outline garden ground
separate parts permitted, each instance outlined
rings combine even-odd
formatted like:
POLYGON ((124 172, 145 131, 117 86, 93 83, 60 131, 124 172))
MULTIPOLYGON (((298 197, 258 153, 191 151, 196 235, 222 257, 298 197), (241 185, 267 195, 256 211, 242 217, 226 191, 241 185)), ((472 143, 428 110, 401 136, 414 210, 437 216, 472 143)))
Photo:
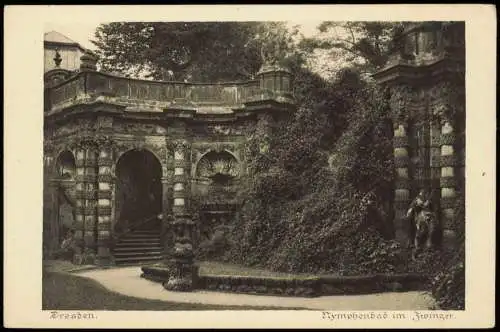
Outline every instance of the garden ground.
MULTIPOLYGON (((188 293, 180 292, 172 292, 165 290, 161 284, 140 278, 141 270, 139 266, 104 269, 94 269, 90 267, 84 267, 77 271, 70 263, 47 263, 44 274, 43 293, 44 309, 75 309, 114 310, 232 310, 285 309, 340 310, 428 310, 434 307, 434 299, 425 292, 396 292, 364 295, 324 296, 313 298, 287 297, 227 293, 208 291, 197 291, 188 293)), ((235 272, 236 267, 223 265, 219 268, 211 262, 204 267, 211 272, 218 270, 235 272)), ((253 269, 247 269, 245 274, 254 273, 253 269)))

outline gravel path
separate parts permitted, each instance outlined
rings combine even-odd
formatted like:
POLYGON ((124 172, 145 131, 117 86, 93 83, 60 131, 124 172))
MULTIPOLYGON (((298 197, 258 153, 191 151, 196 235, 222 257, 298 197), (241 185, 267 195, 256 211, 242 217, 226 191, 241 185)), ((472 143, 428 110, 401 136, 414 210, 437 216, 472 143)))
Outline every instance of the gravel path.
POLYGON ((142 298, 177 302, 226 305, 265 306, 303 308, 321 310, 429 310, 434 303, 432 297, 426 293, 417 291, 396 293, 384 293, 364 295, 345 295, 325 296, 313 298, 286 297, 238 294, 207 291, 183 292, 172 292, 165 290, 161 284, 140 278, 141 271, 139 267, 124 267, 101 270, 92 270, 75 273, 81 276, 90 278, 100 283, 109 290, 125 295, 142 298))

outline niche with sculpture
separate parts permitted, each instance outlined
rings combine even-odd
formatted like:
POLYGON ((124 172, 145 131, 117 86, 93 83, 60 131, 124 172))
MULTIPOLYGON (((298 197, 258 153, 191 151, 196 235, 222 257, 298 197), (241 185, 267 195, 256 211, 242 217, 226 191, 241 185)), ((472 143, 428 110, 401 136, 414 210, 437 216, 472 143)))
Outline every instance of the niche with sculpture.
POLYGON ((230 153, 226 151, 217 152, 215 151, 210 151, 203 156, 197 164, 193 186, 196 197, 200 204, 200 220, 199 220, 196 234, 197 252, 197 257, 204 259, 215 259, 223 255, 227 248, 229 241, 227 237, 230 232, 231 222, 234 215, 234 211, 230 207, 234 205, 240 170, 240 165, 236 158, 230 153))

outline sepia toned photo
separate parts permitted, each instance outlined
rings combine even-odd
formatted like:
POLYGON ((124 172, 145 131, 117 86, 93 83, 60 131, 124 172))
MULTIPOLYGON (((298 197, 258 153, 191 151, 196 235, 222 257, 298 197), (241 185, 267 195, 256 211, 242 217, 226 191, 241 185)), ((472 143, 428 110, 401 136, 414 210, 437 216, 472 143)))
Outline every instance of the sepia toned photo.
MULTIPOLYGON (((30 165, 40 172, 40 240, 31 245, 39 254, 39 310, 52 323, 96 324, 105 312, 113 312, 115 318, 135 313, 139 325, 141 312, 161 319, 182 312, 198 315, 253 311, 256 322, 268 313, 280 317, 306 311, 327 325, 340 321, 397 321, 402 325, 450 322, 470 310, 470 244, 469 175, 470 148, 469 97, 469 26, 465 19, 350 19, 319 17, 305 21, 298 18, 255 19, 138 19, 118 15, 109 20, 97 18, 85 23, 44 21, 38 62, 43 63, 39 117, 40 165, 30 165)), ((489 168, 474 168, 479 177, 495 177, 489 168)), ((206 319, 203 327, 218 327, 206 319)))
POLYGON ((49 269, 44 275, 43 309, 157 310, 193 309, 266 308, 357 309, 464 309, 465 295, 464 243, 465 91, 465 22, 316 22, 317 33, 307 38, 291 22, 115 22, 97 25, 90 50, 56 30, 44 34, 44 261, 49 269), (151 301, 177 298, 170 292, 189 292, 180 303, 151 301), (334 298, 346 295, 351 299, 340 306, 334 298))

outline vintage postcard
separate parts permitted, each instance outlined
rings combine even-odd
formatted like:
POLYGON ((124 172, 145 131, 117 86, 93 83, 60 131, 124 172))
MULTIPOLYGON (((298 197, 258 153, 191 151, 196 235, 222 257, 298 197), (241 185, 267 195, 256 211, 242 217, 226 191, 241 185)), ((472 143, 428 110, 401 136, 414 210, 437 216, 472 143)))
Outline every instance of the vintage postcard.
POLYGON ((495 69, 496 23, 493 5, 268 5, 146 6, 7 6, 5 13, 5 239, 5 323, 6 327, 127 328, 223 327, 418 328, 494 327, 495 193, 495 69))

